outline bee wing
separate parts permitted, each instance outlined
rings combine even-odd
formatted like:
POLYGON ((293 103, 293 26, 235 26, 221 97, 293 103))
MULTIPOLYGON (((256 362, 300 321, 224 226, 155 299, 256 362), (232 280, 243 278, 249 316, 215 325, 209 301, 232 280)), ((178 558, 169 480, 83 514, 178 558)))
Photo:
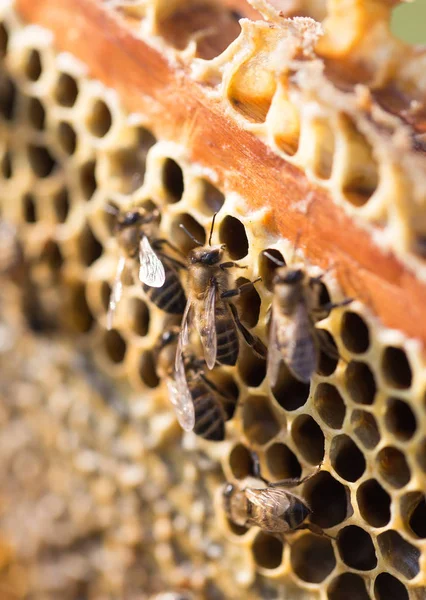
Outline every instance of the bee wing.
POLYGON ((165 280, 165 270, 161 261, 155 253, 147 237, 143 236, 140 243, 139 250, 139 260, 140 264, 139 273, 139 278, 141 282, 151 287, 163 287, 165 280))
POLYGON ((308 312, 304 303, 300 303, 293 317, 288 323, 286 330, 287 343, 281 349, 283 356, 290 371, 298 380, 308 384, 317 366, 317 349, 315 341, 313 326, 310 320, 308 312))
POLYGON ((270 386, 274 387, 277 382, 278 378, 279 371, 279 367, 282 357, 277 336, 277 322, 274 316, 274 312, 272 312, 269 338, 268 359, 268 364, 267 369, 270 386))
POLYGON ((181 326, 179 334, 176 352, 175 365, 175 371, 177 372, 180 367, 180 363, 184 361, 182 356, 183 350, 189 343, 188 324, 188 319, 190 310, 192 306, 192 301, 191 297, 189 297, 186 304, 182 319, 181 326))
POLYGON ((116 273, 113 284, 110 296, 107 317, 107 329, 112 330, 114 314, 118 304, 122 296, 123 287, 122 280, 122 276, 126 262, 126 258, 123 256, 121 256, 118 261, 116 273))
POLYGON ((245 491, 245 495, 250 502, 262 509, 267 508, 270 515, 277 518, 281 517, 286 512, 290 505, 289 493, 282 489, 278 488, 271 488, 267 487, 262 489, 248 488, 245 491))
POLYGON ((181 355, 179 362, 179 364, 175 372, 175 379, 167 378, 167 385, 169 393, 169 397, 174 409, 177 419, 183 430, 188 431, 192 431, 195 424, 195 414, 193 400, 187 383, 183 360, 181 355))
POLYGON ((211 282, 207 292, 204 307, 206 323, 206 329, 200 337, 202 342, 206 364, 209 369, 213 369, 216 361, 217 351, 216 313, 216 296, 217 292, 215 282, 211 282))

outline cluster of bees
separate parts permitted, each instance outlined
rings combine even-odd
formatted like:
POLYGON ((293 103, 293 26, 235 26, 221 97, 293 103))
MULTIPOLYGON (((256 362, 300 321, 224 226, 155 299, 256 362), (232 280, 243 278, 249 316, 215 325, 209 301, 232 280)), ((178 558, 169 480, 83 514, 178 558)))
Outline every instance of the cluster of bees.
MULTIPOLYGON (((245 327, 232 300, 251 289, 261 278, 232 288, 229 269, 245 267, 227 259, 225 244, 211 245, 216 213, 213 218, 207 244, 200 243, 182 224, 180 226, 196 245, 186 256, 168 240, 156 236, 161 215, 157 208, 137 207, 123 211, 110 202, 106 210, 114 216, 114 233, 121 252, 111 293, 107 318, 108 329, 113 325, 114 313, 122 295, 122 275, 128 260, 137 272, 137 277, 149 299, 167 314, 182 315, 181 326, 168 329, 161 337, 156 348, 158 374, 166 380, 171 403, 181 426, 186 431, 193 431, 207 440, 220 441, 225 438, 225 423, 235 408, 236 399, 209 379, 208 374, 217 365, 235 365, 239 356, 240 336, 255 354, 268 361, 267 374, 272 387, 277 381, 280 363, 284 361, 291 374, 300 381, 308 383, 317 367, 321 349, 335 358, 336 349, 314 324, 338 304, 319 305, 315 288, 321 281, 321 277, 312 278, 301 268, 288 267, 271 254, 264 253, 276 266, 273 287, 268 351, 260 339, 245 327), (202 359, 194 353, 191 337, 196 334, 201 344, 202 359), (188 296, 181 282, 180 271, 186 271, 188 296)), ((307 478, 270 483, 261 476, 258 459, 253 455, 255 476, 267 485, 260 489, 228 483, 223 490, 224 509, 230 519, 238 525, 256 525, 271 533, 281 534, 305 528, 321 534, 313 524, 305 522, 311 511, 303 500, 284 488, 300 486, 307 478)))

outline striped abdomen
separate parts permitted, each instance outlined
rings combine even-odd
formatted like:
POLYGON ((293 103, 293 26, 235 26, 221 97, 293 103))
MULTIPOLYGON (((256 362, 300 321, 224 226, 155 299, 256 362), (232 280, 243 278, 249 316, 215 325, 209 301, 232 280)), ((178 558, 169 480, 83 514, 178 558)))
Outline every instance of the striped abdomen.
POLYGON ((184 290, 176 270, 167 262, 167 258, 161 256, 165 271, 165 284, 160 288, 156 288, 145 285, 143 285, 144 291, 150 300, 159 308, 167 313, 181 315, 184 311, 186 303, 186 298, 184 290))
POLYGON ((206 384, 203 380, 198 380, 190 383, 190 391, 193 399, 195 412, 195 421, 194 432, 198 435, 206 439, 213 441, 222 441, 225 436, 225 424, 226 414, 219 397, 206 384))
POLYGON ((217 346, 217 355, 216 360, 219 364, 234 366, 237 361, 239 350, 239 340, 237 330, 229 309, 227 305, 223 303, 216 305, 216 324, 217 346))

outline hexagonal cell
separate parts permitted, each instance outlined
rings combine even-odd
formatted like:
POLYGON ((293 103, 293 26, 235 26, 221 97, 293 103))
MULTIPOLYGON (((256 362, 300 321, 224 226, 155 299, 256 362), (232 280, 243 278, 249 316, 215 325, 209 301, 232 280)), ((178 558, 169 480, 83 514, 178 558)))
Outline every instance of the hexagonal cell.
MULTIPOLYGON (((52 271, 57 271, 63 266, 64 260, 60 248, 56 242, 50 239, 44 243, 39 256, 39 262, 45 265, 52 271)), ((84 286, 81 287, 84 293, 84 286)))
POLYGON ((86 224, 84 228, 81 232, 79 236, 78 243, 78 248, 79 256, 81 261, 84 265, 89 266, 99 258, 102 254, 103 250, 102 246, 94 235, 90 227, 86 224))
POLYGON ((10 179, 13 175, 13 169, 12 158, 11 154, 8 150, 4 155, 1 161, 0 168, 1 175, 5 180, 10 179))
POLYGON ((31 49, 27 55, 24 67, 24 71, 25 75, 30 81, 35 82, 41 77, 42 73, 42 61, 40 51, 36 49, 31 49))
POLYGON ((361 410, 354 410, 351 416, 351 426, 354 433, 365 448, 372 449, 380 442, 380 434, 375 417, 369 412, 361 410))
POLYGON ((371 479, 361 484, 357 491, 357 501, 361 515, 367 523, 373 527, 384 527, 390 520, 391 497, 389 495, 375 479, 371 479))
POLYGON ((420 539, 426 539, 426 501, 424 492, 418 491, 410 492, 401 497, 400 501, 401 509, 401 514, 404 520, 404 523, 408 530, 415 536, 420 539))
POLYGON ((324 529, 332 527, 342 522, 353 513, 349 498, 349 491, 344 485, 339 482, 327 471, 321 471, 306 482, 304 489, 304 497, 312 511, 311 520, 313 523, 324 529))
POLYGON ((234 446, 229 456, 229 464, 234 477, 237 479, 242 479, 248 476, 253 474, 253 459, 251 454, 247 447, 241 444, 236 444, 238 445, 234 446))
POLYGON ((300 453, 306 461, 314 465, 318 464, 323 460, 324 454, 324 435, 321 429, 314 419, 308 415, 299 415, 293 423, 291 431, 293 439, 300 453))
POLYGON ((18 94, 16 86, 12 79, 6 77, 3 73, 0 83, 0 115, 7 121, 11 121, 14 119, 16 110, 17 103, 16 101, 18 94))
POLYGON ((180 201, 184 192, 184 178, 182 169, 176 161, 170 158, 168 158, 164 161, 162 175, 162 181, 165 189, 168 202, 175 203, 180 201))
POLYGON ((243 406, 243 426, 245 434, 252 443, 261 445, 265 444, 279 432, 280 427, 272 411, 267 396, 249 396, 246 400, 243 406))
POLYGON ((425 438, 419 443, 416 455, 417 460, 420 467, 425 473, 426 471, 426 438, 425 438))
POLYGON ((369 366, 365 362, 351 361, 347 366, 345 373, 345 380, 346 388, 354 402, 361 404, 370 405, 374 402, 376 391, 376 385, 374 376, 369 366))
POLYGON ((252 552, 255 563, 260 567, 266 569, 274 569, 278 568, 282 561, 283 549, 283 542, 275 537, 264 532, 260 531, 255 538, 252 545, 252 552))
MULTIPOLYGON (((258 324, 261 303, 261 299, 257 290, 254 286, 239 296, 237 296, 234 302, 238 310, 239 316, 244 325, 250 328, 254 327, 258 324)), ((238 277, 235 282, 235 287, 239 287, 251 281, 249 279, 242 277, 238 277)))
POLYGON ((370 597, 367 591, 364 579, 360 576, 353 573, 344 573, 334 579, 329 586, 327 596, 328 600, 370 600, 370 597))
POLYGON ((77 140, 77 136, 75 131, 69 123, 63 121, 58 124, 57 132, 59 144, 61 148, 66 154, 70 155, 74 154, 76 150, 77 140))
POLYGON ((387 402, 387 409, 384 421, 387 428, 396 438, 402 441, 407 441, 414 435, 417 425, 415 416, 410 406, 404 401, 397 398, 390 398, 387 402))
POLYGON ((385 348, 382 357, 382 362, 381 367, 386 380, 390 386, 400 389, 406 389, 411 386, 412 378, 412 371, 406 353, 402 348, 390 346, 385 348))
POLYGON ((0 58, 2 59, 6 56, 8 48, 9 40, 9 33, 8 28, 7 28, 5 23, 1 22, 3 23, 0 23, 0 58))
POLYGON ((36 204, 35 199, 33 195, 28 193, 24 195, 22 200, 23 218, 26 223, 35 223, 37 220, 36 204))
POLYGON ((322 179, 329 179, 332 173, 335 147, 335 139, 334 132, 327 119, 316 118, 311 121, 312 133, 316 150, 313 160, 312 169, 316 176, 322 179))
POLYGON ((281 253, 276 249, 269 249, 269 248, 259 253, 259 274, 262 278, 262 282, 269 291, 273 291, 273 281, 275 274, 275 272, 279 265, 267 255, 271 255, 273 259, 274 259, 283 265, 285 265, 284 259, 281 253))
POLYGON ((91 200, 97 188, 96 171, 96 160, 91 160, 86 162, 80 167, 79 172, 79 180, 82 197, 87 201, 91 200))
POLYGON ((101 138, 107 134, 112 125, 112 115, 110 110, 106 103, 102 100, 96 99, 91 107, 86 119, 86 125, 89 131, 93 136, 101 138))
POLYGON ((276 384, 272 389, 273 395, 282 408, 289 411, 296 410, 304 405, 308 399, 310 390, 310 384, 305 384, 295 379, 290 373, 286 365, 282 362, 279 368, 279 373, 276 384))
POLYGON ((250 348, 242 341, 240 345, 238 364, 238 371, 244 383, 249 387, 258 387, 262 382, 265 379, 267 366, 266 361, 254 354, 251 348, 250 348))
MULTIPOLYGON (((71 326, 74 331, 81 333, 85 333, 89 332, 92 326, 94 319, 87 304, 85 286, 82 284, 77 284, 68 287, 68 291, 69 295, 67 309, 67 321, 71 326)), ((105 344, 107 348, 107 343, 105 340, 105 344)))
POLYGON ((186 255, 194 248, 200 245, 204 245, 206 241, 206 234, 204 228, 190 214, 184 213, 180 213, 173 218, 170 230, 170 238, 177 247, 186 255), (189 233, 189 235, 181 226, 182 225, 189 233))
POLYGON ((321 583, 333 570, 336 564, 333 548, 331 543, 328 539, 318 536, 309 533, 298 538, 291 546, 291 565, 296 576, 303 581, 310 583, 321 583))
POLYGON ((377 564, 377 558, 372 540, 370 536, 366 531, 355 525, 351 525, 346 527, 339 532, 337 542, 340 555, 346 565, 354 569, 364 571, 370 570, 375 568, 377 564))
POLYGON ((402 537, 398 532, 391 530, 383 533, 378 536, 378 544, 383 558, 398 572, 408 579, 413 579, 419 573, 420 569, 419 561, 421 554, 420 550, 406 541, 402 537))
POLYGON ((150 318, 150 314, 149 309, 145 302, 138 298, 132 298, 128 300, 127 309, 127 313, 129 317, 131 329, 139 336, 146 336, 148 332, 149 328, 150 318))
POLYGON ((380 573, 375 580, 374 588, 375 600, 409 600, 409 595, 407 590, 401 582, 393 576, 388 573, 380 573))
POLYGON ((325 376, 329 376, 333 374, 336 369, 339 359, 339 355, 336 344, 333 337, 330 332, 324 329, 317 328, 321 336, 320 341, 321 341, 320 346, 318 365, 316 370, 318 374, 325 376))
POLYGON ((236 535, 237 536, 242 536, 246 534, 249 531, 250 527, 246 527, 244 526, 238 525, 227 518, 226 517, 226 522, 228 527, 232 534, 236 535))
POLYGON ((356 481, 361 477, 365 470, 366 464, 364 456, 357 446, 349 436, 343 434, 335 437, 332 441, 330 451, 330 457, 333 467, 338 474, 347 481, 354 482, 356 481))
POLYGON ((315 391, 314 398, 314 405, 319 415, 326 425, 334 429, 339 429, 342 427, 346 412, 346 407, 342 398, 339 392, 335 386, 328 383, 319 383, 315 391))
POLYGON ((118 364, 124 361, 126 350, 126 343, 125 341, 117 330, 113 329, 109 331, 105 331, 104 338, 104 344, 106 353, 109 359, 114 363, 118 364))
POLYGON ((141 150, 135 147, 127 147, 125 148, 119 148, 109 151, 107 155, 107 161, 110 179, 109 186, 109 190, 123 194, 131 194, 142 186, 144 182, 146 166, 146 155, 145 150, 141 150))
POLYGON ((401 451, 396 448, 388 446, 380 450, 377 455, 376 460, 379 472, 383 479, 393 487, 399 489, 405 486, 409 481, 411 477, 411 473, 404 455, 401 451))
POLYGON ((53 207, 56 219, 60 223, 64 223, 68 216, 70 208, 70 204, 69 199, 68 190, 64 187, 56 193, 53 197, 53 207))
POLYGON ((28 119, 31 126, 35 129, 39 131, 43 130, 45 126, 45 122, 46 112, 44 107, 41 101, 37 98, 28 98, 28 119))
POLYGON ((29 164, 32 170, 37 177, 42 178, 48 177, 53 171, 56 165, 56 162, 49 151, 46 147, 32 144, 29 144, 27 151, 29 164))
POLYGON ((159 379, 156 372, 156 366, 154 354, 152 351, 148 350, 142 353, 140 358, 139 365, 139 375, 141 379, 147 387, 152 388, 157 387, 159 383, 159 379))
POLYGON ((224 204, 225 198, 224 194, 216 187, 210 182, 203 178, 202 183, 203 190, 202 197, 203 206, 206 208, 206 212, 212 214, 218 212, 224 204))
POLYGON ((79 91, 77 81, 70 75, 66 73, 61 73, 56 84, 53 96, 58 104, 64 107, 70 108, 74 105, 77 99, 79 91))
POLYGON ((271 473, 272 479, 277 481, 290 478, 299 478, 301 474, 301 466, 296 456, 285 444, 279 443, 275 443, 268 447, 266 451, 266 461, 269 472, 271 473))
POLYGON ((370 337, 368 325, 360 315, 352 311, 346 311, 343 316, 341 324, 341 337, 344 344, 349 351, 356 354, 365 352, 368 350, 370 343, 370 337))
POLYGON ((246 232, 243 223, 231 215, 227 215, 221 222, 219 232, 219 238, 221 243, 225 244, 229 255, 232 260, 238 260, 244 258, 248 253, 249 244, 246 232))

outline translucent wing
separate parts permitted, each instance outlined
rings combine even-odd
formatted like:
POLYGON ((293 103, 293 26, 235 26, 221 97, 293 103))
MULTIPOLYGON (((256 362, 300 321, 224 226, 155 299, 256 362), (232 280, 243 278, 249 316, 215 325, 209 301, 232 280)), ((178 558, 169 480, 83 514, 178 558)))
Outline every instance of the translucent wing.
POLYGON ((205 325, 201 330, 200 335, 203 347, 206 364, 209 369, 213 369, 216 361, 217 351, 216 315, 216 295, 217 291, 214 282, 211 282, 208 289, 204 305, 204 313, 202 321, 205 325))
MULTIPOLYGON (((288 321, 285 334, 286 339, 286 343, 281 346, 281 351, 284 359, 291 373, 300 381, 308 384, 317 366, 317 350, 314 335, 314 330, 305 305, 301 302, 297 308, 295 313, 292 319, 288 321)), ((279 332, 277 332, 278 338, 280 338, 279 332)))
POLYGON ((188 319, 190 310, 192 305, 192 301, 190 297, 189 297, 186 304, 182 319, 181 326, 178 339, 175 362, 175 368, 176 372, 180 369, 180 364, 183 360, 182 356, 183 350, 188 344, 189 340, 188 329, 188 319))
POLYGON ((139 273, 139 278, 141 282, 151 287, 162 287, 165 281, 165 270, 162 263, 153 250, 147 237, 143 236, 140 243, 139 250, 139 260, 140 264, 139 273))
POLYGON ((118 304, 122 296, 123 287, 122 280, 122 276, 126 262, 126 258, 123 256, 121 256, 118 262, 116 273, 114 280, 113 285, 110 296, 107 317, 107 329, 112 330, 114 314, 118 304))
POLYGON ((274 313, 272 311, 269 337, 268 360, 268 365, 267 369, 269 382, 271 387, 274 387, 277 382, 278 378, 279 371, 279 367, 282 357, 277 337, 277 322, 274 317, 274 313))
POLYGON ((167 384, 170 400, 174 408, 175 413, 179 423, 184 431, 192 431, 195 424, 195 414, 193 400, 187 383, 183 360, 181 355, 178 366, 175 372, 175 379, 167 378, 167 384))
POLYGON ((290 505, 289 493, 282 489, 278 488, 266 488, 262 489, 248 488, 245 491, 245 495, 250 502, 262 509, 267 509, 270 516, 278 518, 282 516, 288 509, 290 505))

